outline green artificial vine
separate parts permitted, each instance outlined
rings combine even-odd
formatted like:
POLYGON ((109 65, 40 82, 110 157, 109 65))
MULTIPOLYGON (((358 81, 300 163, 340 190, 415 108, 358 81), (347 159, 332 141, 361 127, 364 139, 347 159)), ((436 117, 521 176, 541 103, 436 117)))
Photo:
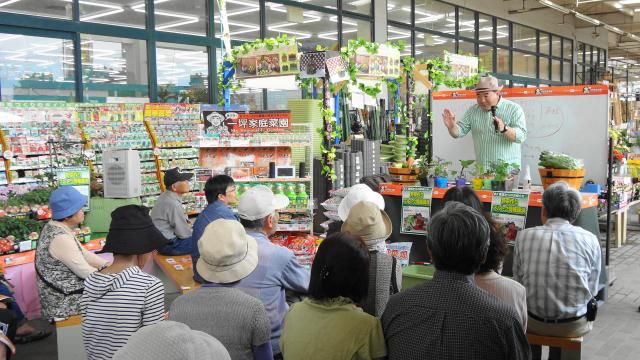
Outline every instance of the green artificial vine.
POLYGON ((322 155, 321 162, 322 160, 322 168, 321 173, 333 182, 337 178, 334 167, 332 166, 336 156, 336 148, 330 145, 335 142, 336 138, 341 135, 341 132, 337 125, 333 111, 324 107, 322 103, 319 103, 319 107, 324 124, 328 124, 332 131, 328 131, 328 128, 321 128, 317 131, 322 135, 323 139, 327 139, 330 148, 328 149, 324 146, 324 142, 319 143, 322 155))

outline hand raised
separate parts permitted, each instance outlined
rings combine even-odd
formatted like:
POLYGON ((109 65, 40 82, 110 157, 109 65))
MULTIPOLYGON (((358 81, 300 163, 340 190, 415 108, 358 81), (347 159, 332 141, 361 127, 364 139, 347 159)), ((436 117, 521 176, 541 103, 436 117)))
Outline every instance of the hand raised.
POLYGON ((443 119, 445 126, 449 129, 453 128, 454 127, 456 123, 455 116, 449 109, 445 109, 443 113, 443 119))

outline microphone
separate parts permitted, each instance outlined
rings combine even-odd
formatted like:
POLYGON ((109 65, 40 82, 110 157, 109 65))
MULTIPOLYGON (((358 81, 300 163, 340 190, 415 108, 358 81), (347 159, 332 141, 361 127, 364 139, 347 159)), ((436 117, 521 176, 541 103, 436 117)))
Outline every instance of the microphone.
POLYGON ((498 125, 498 121, 495 119, 496 115, 496 106, 491 106, 491 109, 490 109, 492 116, 493 121, 496 134, 498 131, 499 133, 498 125))

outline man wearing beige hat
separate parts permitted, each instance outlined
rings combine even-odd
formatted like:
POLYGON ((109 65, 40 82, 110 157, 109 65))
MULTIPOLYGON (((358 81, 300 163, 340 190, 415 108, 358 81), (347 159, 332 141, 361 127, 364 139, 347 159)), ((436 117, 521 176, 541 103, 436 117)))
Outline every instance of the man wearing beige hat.
POLYGON ((460 121, 456 121, 456 117, 449 109, 445 109, 443 115, 444 123, 453 138, 460 138, 471 132, 473 138, 476 161, 480 163, 487 168, 491 166, 499 160, 512 164, 517 164, 520 168, 521 160, 521 144, 526 140, 527 130, 524 112, 520 105, 501 97, 499 93, 502 88, 495 77, 486 75, 481 77, 475 88, 477 104, 467 110, 460 121))

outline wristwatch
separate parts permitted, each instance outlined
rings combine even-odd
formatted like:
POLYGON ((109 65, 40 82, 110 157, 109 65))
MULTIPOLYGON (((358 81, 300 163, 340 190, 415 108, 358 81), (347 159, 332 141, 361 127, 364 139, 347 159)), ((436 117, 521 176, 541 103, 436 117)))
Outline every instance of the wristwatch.
POLYGON ((500 132, 500 133, 504 133, 507 132, 508 129, 505 123, 503 130, 501 131, 500 132))

